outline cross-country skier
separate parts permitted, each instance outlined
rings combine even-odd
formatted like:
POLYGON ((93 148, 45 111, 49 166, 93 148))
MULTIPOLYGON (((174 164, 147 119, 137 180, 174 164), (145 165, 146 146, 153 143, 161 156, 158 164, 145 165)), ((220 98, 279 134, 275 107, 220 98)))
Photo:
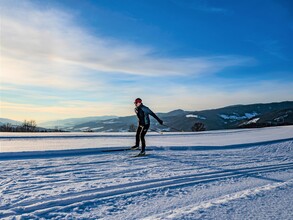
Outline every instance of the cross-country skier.
POLYGON ((136 133, 136 143, 131 149, 136 150, 139 148, 139 144, 141 139, 142 146, 141 151, 138 155, 139 156, 144 156, 145 154, 145 149, 146 145, 145 140, 145 136, 150 126, 150 120, 149 115, 153 116, 162 126, 163 122, 155 113, 154 113, 146 106, 142 104, 142 99, 139 98, 135 99, 134 103, 136 107, 135 110, 135 112, 138 118, 138 127, 136 133))

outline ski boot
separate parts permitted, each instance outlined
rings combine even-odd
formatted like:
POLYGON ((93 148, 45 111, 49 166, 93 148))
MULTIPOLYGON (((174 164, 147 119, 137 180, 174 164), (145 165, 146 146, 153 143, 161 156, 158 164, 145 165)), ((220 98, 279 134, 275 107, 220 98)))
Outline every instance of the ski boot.
POLYGON ((140 148, 137 146, 133 146, 129 149, 134 150, 138 150, 140 148))
POLYGON ((141 156, 145 156, 145 154, 146 156, 145 151, 142 151, 136 156, 140 157, 141 156))

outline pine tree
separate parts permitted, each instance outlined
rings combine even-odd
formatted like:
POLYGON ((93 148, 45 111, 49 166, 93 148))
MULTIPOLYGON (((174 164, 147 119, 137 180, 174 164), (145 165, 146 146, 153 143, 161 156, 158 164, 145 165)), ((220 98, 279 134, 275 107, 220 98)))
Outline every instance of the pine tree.
POLYGON ((206 129, 204 124, 200 122, 196 122, 192 127, 191 130, 194 132, 205 131, 206 129))

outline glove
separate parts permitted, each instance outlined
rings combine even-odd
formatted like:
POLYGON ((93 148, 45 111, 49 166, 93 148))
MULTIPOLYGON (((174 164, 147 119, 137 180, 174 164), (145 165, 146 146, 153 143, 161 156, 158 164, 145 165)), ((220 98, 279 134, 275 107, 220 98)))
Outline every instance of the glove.
POLYGON ((163 125, 163 121, 161 120, 157 121, 159 122, 159 124, 163 125))

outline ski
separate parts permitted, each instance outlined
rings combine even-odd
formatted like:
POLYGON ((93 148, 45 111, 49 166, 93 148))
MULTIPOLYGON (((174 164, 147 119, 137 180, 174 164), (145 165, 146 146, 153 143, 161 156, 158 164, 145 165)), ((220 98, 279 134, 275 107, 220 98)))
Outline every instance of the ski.
POLYGON ((144 152, 140 152, 140 153, 134 156, 135 157, 142 157, 148 155, 144 152))
POLYGON ((139 148, 135 149, 132 149, 132 147, 128 148, 120 149, 110 149, 102 150, 102 152, 122 152, 120 151, 124 152, 122 151, 128 151, 141 150, 139 148))
MULTIPOLYGON (((136 151, 141 149, 133 149, 129 148, 125 148, 123 149, 107 149, 100 151, 102 152, 106 152, 104 153, 111 152, 117 152, 132 151, 136 151)), ((148 151, 152 151, 155 149, 148 149, 148 151)))
POLYGON ((135 158, 136 157, 143 157, 148 156, 148 154, 142 155, 138 154, 133 156, 131 156, 135 158))
POLYGON ((120 152, 133 150, 129 148, 124 148, 126 149, 112 149, 102 150, 102 152, 120 152))

